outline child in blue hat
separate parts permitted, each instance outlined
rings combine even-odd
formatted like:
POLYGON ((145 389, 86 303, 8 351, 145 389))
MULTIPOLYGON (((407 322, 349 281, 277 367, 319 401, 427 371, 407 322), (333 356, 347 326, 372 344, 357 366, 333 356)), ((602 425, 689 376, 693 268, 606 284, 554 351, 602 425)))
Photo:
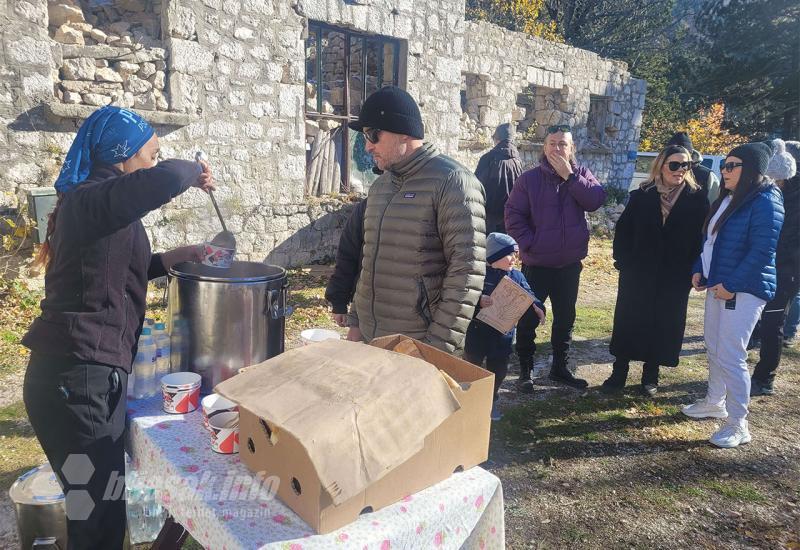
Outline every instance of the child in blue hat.
POLYGON ((464 359, 480 367, 486 359, 486 368, 495 374, 494 391, 494 401, 491 414, 492 420, 499 420, 503 417, 497 406, 498 391, 507 374, 515 328, 504 334, 487 324, 477 319, 477 315, 481 308, 490 306, 492 302, 491 294, 503 278, 507 276, 533 296, 535 302, 531 307, 537 318, 536 325, 545 319, 545 307, 536 297, 522 272, 513 267, 518 248, 516 241, 508 235, 496 232, 488 234, 486 243, 487 257, 487 266, 482 295, 466 334, 464 359))

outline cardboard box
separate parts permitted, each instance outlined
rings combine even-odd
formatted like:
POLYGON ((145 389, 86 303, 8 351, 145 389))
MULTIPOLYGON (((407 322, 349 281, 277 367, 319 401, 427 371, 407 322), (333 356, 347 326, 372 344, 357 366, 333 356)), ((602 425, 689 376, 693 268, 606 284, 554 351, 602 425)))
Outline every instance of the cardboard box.
POLYGON ((240 458, 250 470, 279 477, 278 497, 320 534, 331 532, 357 519, 360 514, 375 511, 441 481, 453 473, 479 464, 487 460, 494 374, 406 336, 387 336, 375 340, 369 345, 340 341, 327 341, 288 352, 252 367, 217 386, 216 391, 240 404, 240 458), (380 375, 358 390, 363 370, 351 370, 336 357, 369 363, 380 375), (329 385, 320 374, 320 363, 338 383, 329 385), (320 420, 316 423, 301 420, 303 416, 320 420), (308 398, 307 391, 325 398, 308 398))

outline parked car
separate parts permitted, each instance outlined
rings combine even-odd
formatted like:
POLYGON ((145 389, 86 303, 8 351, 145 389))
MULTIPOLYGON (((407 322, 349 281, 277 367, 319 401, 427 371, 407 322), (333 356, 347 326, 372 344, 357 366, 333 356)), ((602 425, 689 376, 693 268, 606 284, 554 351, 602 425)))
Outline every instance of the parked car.
MULTIPOLYGON (((649 177, 649 173, 653 163, 658 155, 658 152, 637 152, 634 172, 629 191, 639 188, 640 184, 647 181, 649 177)), ((701 164, 706 167, 712 170, 721 182, 721 174, 720 167, 726 157, 717 155, 702 156, 701 164)))

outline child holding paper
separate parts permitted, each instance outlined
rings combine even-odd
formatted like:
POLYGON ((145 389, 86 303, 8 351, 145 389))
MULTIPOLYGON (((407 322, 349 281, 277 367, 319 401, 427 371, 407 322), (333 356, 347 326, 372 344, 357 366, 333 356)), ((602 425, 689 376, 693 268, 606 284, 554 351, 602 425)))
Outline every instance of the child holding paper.
POLYGON ((522 272, 512 267, 518 250, 518 245, 512 237, 502 233, 490 233, 486 240, 487 267, 482 295, 466 334, 464 359, 479 366, 486 360, 486 368, 495 374, 494 391, 494 402, 491 415, 492 420, 500 420, 502 415, 496 405, 499 388, 506 376, 511 352, 515 328, 504 334, 476 318, 480 309, 490 306, 492 302, 491 294, 503 278, 507 276, 514 282, 530 293, 534 300, 532 309, 538 319, 537 324, 545 319, 544 306, 535 296, 522 272))

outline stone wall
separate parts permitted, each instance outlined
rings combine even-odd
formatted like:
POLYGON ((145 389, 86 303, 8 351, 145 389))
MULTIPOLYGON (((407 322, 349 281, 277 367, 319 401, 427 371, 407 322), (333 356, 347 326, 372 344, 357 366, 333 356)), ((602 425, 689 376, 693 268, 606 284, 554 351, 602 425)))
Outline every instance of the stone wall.
POLYGON ((462 63, 463 82, 468 99, 475 93, 469 86, 471 82, 480 85, 480 113, 476 118, 469 110, 461 115, 461 138, 456 158, 471 168, 475 167, 479 158, 487 149, 486 136, 491 136, 497 125, 512 121, 518 128, 518 143, 525 166, 538 164, 545 130, 549 125, 567 124, 573 127, 580 162, 586 164, 602 183, 626 189, 633 174, 634 160, 629 160, 629 152, 637 149, 646 88, 644 81, 630 77, 625 63, 604 59, 591 52, 509 31, 484 22, 466 22, 464 55, 462 63), (464 124, 465 117, 473 123, 464 124))
MULTIPOLYGON (((306 196, 305 42, 309 19, 364 33, 394 37, 400 41, 400 81, 419 102, 428 140, 473 168, 496 124, 509 120, 526 121, 535 139, 521 147, 528 164, 538 156, 535 134, 548 108, 551 116, 585 128, 591 94, 610 96, 611 123, 620 127, 606 149, 583 153, 582 158, 603 181, 622 181, 628 167, 626 153, 637 141, 644 86, 628 76, 624 64, 604 60, 590 53, 529 38, 488 25, 464 22, 464 0, 387 0, 123 0, 109 4, 124 12, 91 8, 98 3, 53 1, 48 14, 48 0, 8 0, 0 3, 0 212, 20 208, 27 188, 52 185, 80 121, 102 102, 133 106, 157 127, 164 156, 191 159, 199 148, 207 153, 220 186, 217 196, 237 235, 241 257, 290 265, 331 259, 348 207, 336 197, 322 200, 306 196), (461 113, 462 81, 483 82, 483 88, 469 97, 469 112, 461 113), (528 106, 518 100, 527 92, 531 99, 528 106)), ((220 230, 207 197, 192 189, 144 219, 156 251, 209 238, 220 230)))
POLYGON ((64 0, 48 4, 49 32, 54 42, 61 46, 61 63, 56 63, 57 76, 56 98, 63 103, 96 106, 111 104, 147 111, 168 111, 168 103, 164 93, 166 78, 165 52, 160 43, 162 5, 160 0, 126 0, 99 4, 95 2, 64 0))

